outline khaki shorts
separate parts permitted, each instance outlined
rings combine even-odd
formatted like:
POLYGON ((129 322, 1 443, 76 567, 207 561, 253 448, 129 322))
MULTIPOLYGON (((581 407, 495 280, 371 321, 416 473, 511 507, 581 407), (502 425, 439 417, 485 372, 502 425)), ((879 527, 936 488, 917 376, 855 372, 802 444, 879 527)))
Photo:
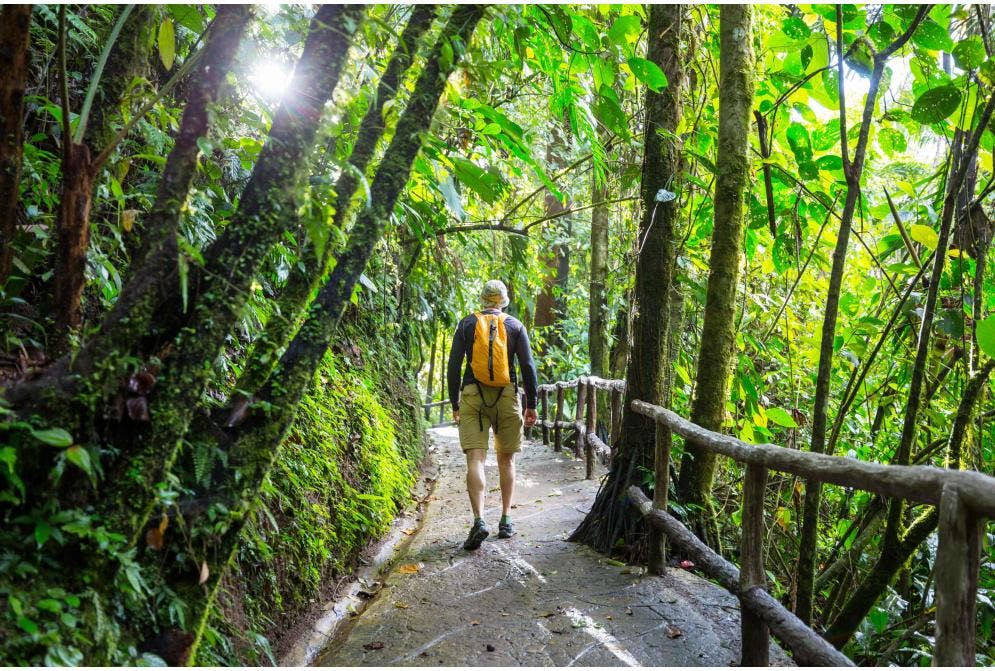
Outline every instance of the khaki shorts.
POLYGON ((499 389, 481 385, 480 389, 474 384, 467 384, 461 390, 460 417, 458 428, 461 447, 464 452, 473 449, 488 449, 489 428, 494 428, 496 452, 513 453, 520 451, 523 437, 523 421, 519 398, 513 385, 499 389), (480 390, 482 388, 486 404, 481 403, 480 390))

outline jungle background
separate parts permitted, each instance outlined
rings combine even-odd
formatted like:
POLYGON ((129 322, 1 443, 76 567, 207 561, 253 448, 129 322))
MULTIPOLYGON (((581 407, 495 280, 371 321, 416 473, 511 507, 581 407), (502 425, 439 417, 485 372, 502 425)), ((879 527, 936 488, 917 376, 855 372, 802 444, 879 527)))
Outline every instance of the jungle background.
MULTIPOLYGON (((543 383, 589 374, 630 380, 630 393, 743 439, 876 461, 995 471, 991 370, 995 365, 995 275, 989 261, 995 191, 993 12, 989 5, 754 5, 736 11, 709 5, 240 6, 4 5, 0 11, 0 385, 0 660, 9 664, 275 664, 284 630, 354 568, 359 551, 406 505, 424 451, 425 403, 444 399, 444 363, 455 323, 473 308, 483 280, 501 278, 512 291, 510 310, 529 327, 543 383)), ((770 591, 859 662, 928 666, 932 644, 936 515, 857 492, 780 476, 767 489, 770 591)), ((734 561, 742 469, 706 458, 677 441, 671 510, 734 561)), ((647 553, 645 530, 635 516, 612 516, 607 493, 574 538, 629 560, 647 553)), ((621 491, 620 479, 652 487, 652 432, 629 415, 604 492, 621 491)), ((978 598, 978 663, 995 665, 995 536, 989 523, 978 598)))

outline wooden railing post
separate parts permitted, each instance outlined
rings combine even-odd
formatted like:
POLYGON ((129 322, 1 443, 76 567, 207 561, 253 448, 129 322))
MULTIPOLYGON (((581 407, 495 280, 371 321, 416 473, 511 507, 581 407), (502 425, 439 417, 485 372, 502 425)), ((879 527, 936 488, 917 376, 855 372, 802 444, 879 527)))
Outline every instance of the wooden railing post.
MULTIPOLYGON (((519 400, 520 402, 519 406, 522 410, 523 414, 526 408, 527 402, 527 396, 523 388, 520 392, 519 400)), ((531 440, 533 431, 531 427, 524 427, 524 435, 527 440, 531 440)))
POLYGON ((595 433, 596 429, 597 415, 597 388, 591 380, 588 384, 587 394, 585 448, 586 471, 585 479, 594 479, 594 469, 595 455, 593 442, 586 439, 586 434, 595 433))
POLYGON ((548 418, 548 389, 543 388, 540 393, 542 433, 542 441, 544 445, 549 446, 549 428, 547 424, 548 418))
POLYGON ((577 388, 577 397, 574 418, 574 425, 577 436, 574 448, 574 455, 579 458, 583 453, 586 440, 586 434, 584 430, 583 414, 586 405, 587 391, 587 378, 582 378, 578 381, 577 388))
MULTIPOLYGON (((672 433, 668 427, 660 421, 655 421, 654 485, 653 508, 666 512, 668 507, 669 491, 669 465, 672 442, 672 433)), ((666 569, 667 553, 667 543, 665 534, 659 529, 651 525, 649 531, 648 570, 655 575, 663 575, 666 569)))
MULTIPOLYGON (((767 479, 767 468, 751 464, 746 466, 746 473, 743 491, 742 516, 741 563, 739 580, 741 594, 753 588, 766 589, 765 561, 763 556, 764 528, 764 495, 767 479)), ((741 666, 769 666, 769 629, 762 619, 748 610, 741 599, 741 666)))
POLYGON ((611 416, 610 439, 610 445, 614 446, 618 440, 621 426, 622 414, 622 390, 613 388, 611 392, 611 416))
POLYGON ((563 414, 564 398, 564 388, 557 383, 556 389, 557 393, 556 404, 556 410, 554 418, 554 451, 558 452, 562 450, 562 435, 561 418, 563 414))
POLYGON ((443 424, 444 420, 444 415, 446 404, 444 403, 440 403, 439 408, 439 425, 443 424))
POLYGON ((938 547, 936 562, 936 629, 935 650, 932 662, 934 666, 975 666, 976 606, 981 538, 984 528, 980 518, 968 509, 955 485, 948 484, 943 487, 939 506, 938 547))

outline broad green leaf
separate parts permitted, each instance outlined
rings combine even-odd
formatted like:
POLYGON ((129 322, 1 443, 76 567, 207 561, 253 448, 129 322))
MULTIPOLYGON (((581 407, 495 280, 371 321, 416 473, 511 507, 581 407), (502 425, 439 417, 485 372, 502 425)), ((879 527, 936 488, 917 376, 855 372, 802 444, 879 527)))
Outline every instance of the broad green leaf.
POLYGON ((630 37, 634 39, 638 36, 641 30, 641 22, 638 16, 634 15, 619 16, 613 23, 608 33, 608 37, 610 41, 619 46, 624 47, 627 43, 630 37))
POLYGON ((666 77, 662 70, 654 63, 644 58, 636 57, 630 57, 627 62, 634 75, 649 88, 655 92, 658 92, 667 86, 668 82, 666 77))
POLYGON ((945 85, 925 91, 915 102, 911 114, 911 118, 921 123, 936 123, 949 117, 960 105, 962 94, 954 85, 945 85))
POLYGON ((88 452, 83 448, 79 446, 74 446, 68 448, 65 452, 67 459, 86 473, 92 477, 93 473, 92 463, 88 452))
POLYGON ((464 221, 465 215, 460 196, 456 189, 451 177, 447 175, 444 179, 439 182, 437 186, 445 199, 448 208, 455 218, 460 221, 464 221))
POLYGON ((967 70, 975 69, 981 65, 986 59, 986 54, 983 42, 980 37, 973 36, 958 42, 952 49, 952 54, 958 67, 967 70))
POLYGON ((842 157, 835 155, 826 155, 817 159, 816 163, 820 169, 829 171, 836 170, 841 170, 843 167, 842 157))
POLYGON ((907 143, 906 138, 904 134, 898 130, 893 128, 882 128, 878 131, 877 140, 881 147, 887 154, 892 155, 906 151, 907 143))
POLYGON ((766 412, 768 420, 782 427, 791 428, 797 427, 797 423, 789 412, 779 407, 772 408, 767 408, 766 412))
POLYGON ((175 59, 176 43, 174 26, 172 20, 166 19, 161 24, 158 33, 158 46, 160 58, 166 70, 171 70, 175 59))
POLYGON ((782 22, 781 27, 782 32, 791 39, 805 39, 812 33, 811 28, 806 24, 804 20, 798 17, 792 16, 787 18, 782 22))
POLYGON ((976 323, 976 331, 979 348, 989 357, 995 358, 995 313, 976 323))
POLYGON ((595 100, 592 110, 597 118, 609 129, 618 136, 623 137, 628 137, 628 131, 625 115, 618 103, 614 100, 607 96, 599 95, 595 100))
POLYGON ((948 31, 941 26, 934 20, 926 18, 918 27, 911 37, 911 41, 916 45, 930 50, 939 51, 950 51, 953 47, 953 43, 948 31))
POLYGON ((175 22, 196 33, 201 33, 204 29, 204 20, 197 8, 193 5, 176 5, 168 4, 166 6, 168 12, 175 22))
POLYGON ((935 230, 928 226, 919 224, 913 224, 909 226, 909 234, 912 239, 924 245, 928 250, 935 250, 939 242, 938 235, 935 230))
POLYGON ((31 431, 31 436, 42 442, 55 447, 67 447, 73 443, 72 435, 63 429, 59 428, 52 428, 48 429, 31 431))

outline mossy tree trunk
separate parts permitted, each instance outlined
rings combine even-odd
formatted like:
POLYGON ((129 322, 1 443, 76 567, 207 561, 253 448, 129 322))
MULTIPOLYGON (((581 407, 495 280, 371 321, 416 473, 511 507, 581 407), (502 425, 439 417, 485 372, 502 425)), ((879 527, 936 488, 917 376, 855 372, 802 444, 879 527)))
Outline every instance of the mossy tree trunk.
MULTIPOLYGON (((834 251, 822 328, 812 421, 810 451, 822 454, 826 448, 829 398, 838 310, 849 237, 860 192, 860 186, 870 129, 880 84, 888 58, 905 44, 924 17, 928 6, 924 6, 904 33, 885 49, 875 55, 859 133, 851 160, 847 142, 842 142, 842 157, 846 182, 846 194, 834 251)), ((818 545, 818 524, 821 505, 821 482, 808 482, 806 486, 797 568, 797 583, 796 615, 806 623, 812 620, 814 574, 818 545)), ((844 84, 841 78, 838 86, 840 138, 848 138, 844 84)), ((837 54, 844 53, 841 25, 837 23, 837 54)), ((838 58, 838 76, 843 77, 843 58, 838 58)))
POLYGON ((482 5, 458 5, 455 9, 427 61, 371 185, 371 203, 358 214, 345 249, 338 254, 331 276, 309 309, 308 317, 282 357, 266 385, 259 392, 260 404, 252 409, 243 423, 230 428, 229 471, 239 474, 239 480, 222 483, 219 488, 225 502, 233 512, 231 524, 209 556, 209 564, 214 570, 207 586, 208 598, 199 613, 200 623, 197 634, 199 640, 209 608, 261 486, 279 452, 279 448, 296 415, 297 407, 329 346, 355 286, 388 222, 398 198, 408 181, 412 164, 422 146, 422 136, 428 129, 455 62, 444 63, 442 56, 446 47, 457 41, 467 44, 486 7, 482 5))
POLYGON ((607 283, 610 214, 607 203, 609 189, 606 175, 599 176, 592 170, 592 201, 595 205, 591 217, 589 319, 589 328, 588 333, 591 374, 600 377, 607 377, 609 369, 609 349, 607 345, 607 283))
POLYGON ((23 126, 24 96, 28 78, 30 60, 29 47, 32 5, 6 5, 0 8, 0 69, 4 74, 0 81, 0 288, 4 285, 10 272, 12 260, 12 242, 15 235, 19 198, 19 188, 23 149, 23 126))
POLYGON ((680 149, 672 139, 681 120, 684 85, 684 62, 680 50, 680 36, 683 28, 685 7, 681 5, 651 5, 649 9, 647 58, 658 65, 667 77, 668 85, 660 92, 647 91, 641 193, 644 210, 638 233, 638 255, 635 282, 635 317, 632 329, 632 342, 626 375, 627 382, 620 438, 613 455, 611 469, 599 492, 592 509, 569 539, 584 543, 601 552, 613 552, 620 540, 630 556, 641 557, 647 555, 646 527, 641 515, 626 500, 625 493, 630 485, 642 483, 641 467, 653 471, 655 447, 655 422, 630 410, 631 401, 638 398, 656 404, 663 400, 664 382, 663 370, 668 348, 669 292, 661 288, 670 286, 675 262, 673 232, 678 212, 677 199, 659 203, 656 196, 660 188, 677 182, 675 178, 680 168, 680 149))
MULTIPOLYGON (((341 229, 346 226, 351 202, 360 182, 359 176, 365 176, 378 144, 386 129, 383 112, 388 101, 397 99, 401 78, 414 61, 421 38, 431 25, 438 8, 434 5, 416 5, 380 80, 372 101, 359 127, 347 168, 342 171, 335 185, 335 204, 331 227, 341 229)), ((277 362, 278 356, 296 332, 303 318, 310 297, 326 273, 334 246, 326 243, 320 258, 311 244, 303 253, 303 268, 294 265, 278 298, 280 313, 271 317, 264 332, 255 343, 244 372, 238 382, 239 391, 250 394, 262 385, 277 362)))
MULTIPOLYGON (((723 5, 720 9, 720 62, 717 170, 714 198, 714 218, 708 279, 695 392, 691 408, 691 421, 712 431, 720 431, 723 423, 731 370, 735 357, 735 336, 734 329, 737 287, 745 216, 745 194, 750 175, 749 136, 754 84, 755 61, 753 52, 752 7, 748 5, 723 5)), ((717 550, 720 546, 711 505, 711 489, 717 456, 688 442, 681 464, 678 492, 682 502, 701 506, 700 518, 693 523, 701 537, 717 550)))
MULTIPOLYGON (((296 208, 297 194, 312 148, 323 109, 338 81, 352 35, 365 11, 364 5, 323 5, 312 20, 308 37, 284 101, 274 119, 271 130, 230 224, 207 252, 205 267, 199 278, 201 285, 186 322, 192 325, 180 331, 175 343, 176 354, 165 362, 156 387, 160 390, 150 401, 151 429, 143 448, 128 456, 127 479, 118 484, 118 492, 134 503, 126 513, 115 511, 131 538, 138 536, 154 504, 154 486, 169 470, 212 373, 212 364, 224 346, 226 337, 247 302, 250 285, 272 243, 279 238, 296 208)), ((176 314, 160 315, 171 320, 176 314)))

